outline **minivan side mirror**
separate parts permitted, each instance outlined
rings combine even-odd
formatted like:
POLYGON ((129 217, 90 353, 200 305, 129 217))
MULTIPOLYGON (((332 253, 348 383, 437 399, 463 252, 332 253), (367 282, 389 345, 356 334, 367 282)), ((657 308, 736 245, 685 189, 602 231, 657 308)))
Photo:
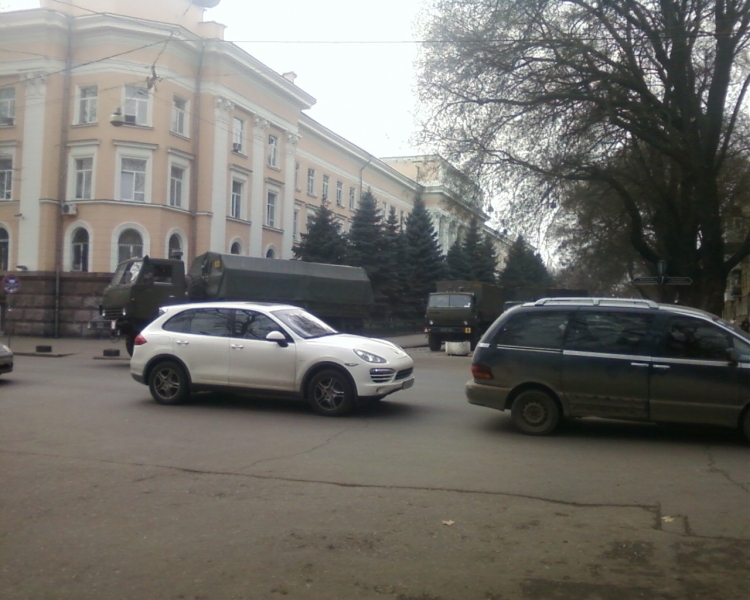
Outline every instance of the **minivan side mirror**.
POLYGON ((265 339, 269 341, 273 341, 277 343, 282 347, 288 347, 288 342, 286 336, 280 331, 273 331, 268 333, 265 339))
POLYGON ((738 351, 733 347, 731 347, 726 349, 729 361, 732 366, 736 366, 739 364, 739 360, 740 356, 738 351))

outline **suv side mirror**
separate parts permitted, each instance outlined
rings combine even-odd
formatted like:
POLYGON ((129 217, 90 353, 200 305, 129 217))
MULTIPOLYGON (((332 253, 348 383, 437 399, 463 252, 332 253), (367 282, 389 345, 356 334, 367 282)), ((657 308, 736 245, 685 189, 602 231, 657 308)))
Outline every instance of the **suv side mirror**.
POLYGON ((280 331, 273 331, 268 333, 265 339, 269 341, 273 341, 277 343, 281 347, 288 347, 288 342, 286 336, 280 331))
POLYGON ((731 366, 736 366, 739 364, 739 360, 740 356, 738 351, 733 347, 731 347, 726 350, 731 366))

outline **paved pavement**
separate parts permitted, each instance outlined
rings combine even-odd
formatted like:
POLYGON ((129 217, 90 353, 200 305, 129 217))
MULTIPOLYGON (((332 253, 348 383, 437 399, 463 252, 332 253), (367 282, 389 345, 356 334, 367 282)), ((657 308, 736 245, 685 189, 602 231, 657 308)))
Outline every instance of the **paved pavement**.
MULTIPOLYGON (((59 357, 74 354, 89 354, 92 358, 105 359, 122 359, 128 357, 125 347, 124 339, 114 343, 107 337, 97 338, 49 338, 26 336, 14 336, 10 337, 3 335, 0 339, 0 343, 7 345, 13 350, 14 354, 21 356, 25 355, 59 357), (110 355, 112 350, 120 350, 120 357, 105 356, 105 352, 110 355), (40 348, 47 346, 48 350, 40 348)), ((381 336, 405 348, 427 347, 426 335, 421 333, 404 335, 381 336)))

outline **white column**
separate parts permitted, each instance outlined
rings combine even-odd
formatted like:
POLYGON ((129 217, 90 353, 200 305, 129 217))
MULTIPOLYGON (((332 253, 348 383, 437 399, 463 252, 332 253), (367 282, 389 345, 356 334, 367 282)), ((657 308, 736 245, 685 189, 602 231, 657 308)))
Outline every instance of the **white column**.
POLYGON ((26 266, 32 272, 40 269, 41 205, 40 201, 42 192, 45 123, 46 83, 44 73, 36 72, 25 75, 26 86, 22 156, 21 165, 13 165, 23 174, 20 178, 19 216, 19 237, 18 264, 26 266))
POLYGON ((295 174, 296 152, 299 136, 290 132, 286 137, 285 167, 286 171, 284 196, 282 214, 282 218, 283 236, 281 254, 280 258, 285 259, 291 259, 294 257, 292 248, 294 243, 293 235, 295 202, 294 203, 295 189, 295 174))
MULTIPOLYGON (((214 133, 213 181, 211 206, 212 216, 210 234, 210 251, 222 253, 227 253, 226 230, 227 207, 228 201, 228 157, 230 121, 229 116, 235 105, 223 98, 217 98, 216 102, 214 119, 215 123, 214 133)), ((203 251, 196 249, 196 254, 203 251)))
POLYGON ((252 191, 250 203, 250 211, 251 229, 249 255, 255 257, 263 257, 263 232, 265 197, 264 198, 265 149, 266 133, 269 127, 269 121, 257 117, 254 122, 253 135, 253 156, 252 160, 253 170, 252 191))

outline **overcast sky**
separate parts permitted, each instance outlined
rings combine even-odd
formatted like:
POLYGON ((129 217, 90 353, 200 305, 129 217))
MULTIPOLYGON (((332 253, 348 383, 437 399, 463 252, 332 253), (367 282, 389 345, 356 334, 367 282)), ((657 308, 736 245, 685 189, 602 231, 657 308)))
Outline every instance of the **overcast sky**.
MULTIPOLYGON (((379 0, 375 2, 348 0, 222 0, 217 7, 206 11, 205 19, 227 24, 226 39, 235 42, 278 73, 293 71, 297 74, 296 84, 317 99, 317 103, 308 113, 311 117, 374 155, 381 157, 419 153, 411 139, 415 130, 413 115, 416 107, 414 62, 417 55, 415 20, 425 0, 379 0)), ((0 9, 13 10, 39 7, 39 0, 0 0, 0 9)))

